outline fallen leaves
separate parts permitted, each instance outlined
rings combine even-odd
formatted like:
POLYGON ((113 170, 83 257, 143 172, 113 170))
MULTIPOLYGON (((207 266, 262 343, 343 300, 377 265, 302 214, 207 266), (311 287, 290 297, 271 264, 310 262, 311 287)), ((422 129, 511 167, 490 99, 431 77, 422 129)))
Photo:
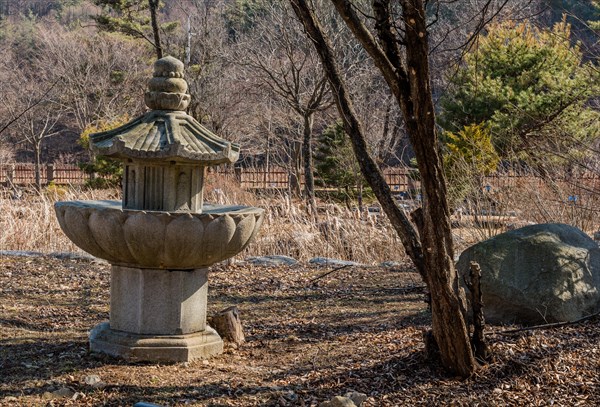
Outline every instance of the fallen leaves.
POLYGON ((422 332, 430 322, 419 277, 408 268, 396 269, 349 267, 313 281, 329 269, 304 265, 264 268, 241 263, 214 267, 209 276, 209 313, 234 305, 239 307, 247 341, 240 347, 226 346, 224 354, 210 360, 171 365, 131 364, 87 352, 87 333, 95 324, 108 319, 109 289, 109 266, 83 260, 42 258, 29 259, 1 257, 0 265, 0 405, 63 406, 131 405, 141 400, 167 406, 279 406, 314 405, 352 391, 367 394, 364 406, 434 405, 600 405, 600 332, 598 319, 547 331, 523 332, 508 337, 499 333, 503 328, 489 327, 489 338, 495 360, 468 380, 460 381, 446 375, 439 365, 431 364, 423 353, 422 332))

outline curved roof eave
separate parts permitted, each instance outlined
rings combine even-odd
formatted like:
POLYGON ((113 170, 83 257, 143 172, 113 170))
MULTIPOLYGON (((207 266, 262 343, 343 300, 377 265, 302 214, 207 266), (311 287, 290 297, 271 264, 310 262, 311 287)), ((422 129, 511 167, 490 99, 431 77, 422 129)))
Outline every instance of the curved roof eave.
POLYGON ((92 150, 99 154, 120 159, 129 159, 159 161, 172 161, 190 163, 195 163, 199 165, 215 165, 225 163, 232 163, 238 160, 240 147, 236 144, 222 139, 200 124, 192 117, 181 111, 151 111, 116 129, 90 135, 90 143, 92 150))

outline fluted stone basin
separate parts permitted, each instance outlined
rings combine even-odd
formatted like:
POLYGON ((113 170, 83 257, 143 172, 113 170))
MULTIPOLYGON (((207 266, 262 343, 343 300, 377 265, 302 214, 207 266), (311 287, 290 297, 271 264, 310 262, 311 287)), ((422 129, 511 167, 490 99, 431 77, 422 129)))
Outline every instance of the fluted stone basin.
POLYGON ((110 201, 73 201, 56 203, 55 209, 60 226, 66 235, 81 249, 114 265, 140 268, 190 270, 208 266, 231 257, 243 250, 253 238, 259 229, 263 219, 264 210, 260 208, 241 206, 225 206, 205 204, 203 213, 147 211, 122 209, 120 201, 110 201))

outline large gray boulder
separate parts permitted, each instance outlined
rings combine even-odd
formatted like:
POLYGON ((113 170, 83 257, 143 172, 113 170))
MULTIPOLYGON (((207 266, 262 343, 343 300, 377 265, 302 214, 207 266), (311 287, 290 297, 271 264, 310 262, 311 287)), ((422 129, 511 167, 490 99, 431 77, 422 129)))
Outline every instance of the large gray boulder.
POLYGON ((504 233, 470 247, 461 254, 457 266, 462 281, 468 275, 470 262, 474 261, 480 264, 482 271, 481 287, 484 304, 484 314, 488 322, 504 324, 518 323, 527 325, 551 322, 572 321, 600 310, 600 250, 597 243, 577 228, 563 224, 539 224, 525 227, 504 233))

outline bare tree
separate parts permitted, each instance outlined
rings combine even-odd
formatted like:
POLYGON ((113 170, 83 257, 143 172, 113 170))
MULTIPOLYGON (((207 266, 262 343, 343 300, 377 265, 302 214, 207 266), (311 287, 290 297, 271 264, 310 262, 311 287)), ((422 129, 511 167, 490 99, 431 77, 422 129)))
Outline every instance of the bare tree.
POLYGON ((266 17, 257 21, 255 29, 242 40, 240 45, 244 50, 245 57, 243 62, 250 70, 250 75, 254 75, 273 95, 286 103, 296 114, 300 120, 299 126, 302 136, 302 155, 305 185, 304 196, 312 211, 316 213, 312 143, 315 114, 325 110, 332 106, 333 102, 328 91, 327 80, 318 58, 311 45, 302 40, 301 28, 296 20, 290 15, 287 6, 273 3, 266 17))
POLYGON ((260 116, 256 110, 248 107, 257 104, 257 93, 233 56, 234 43, 230 41, 223 17, 227 9, 227 2, 223 0, 178 0, 170 3, 169 18, 179 20, 184 28, 179 39, 180 46, 172 46, 183 50, 182 60, 186 61, 186 78, 192 98, 189 111, 196 119, 217 133, 242 144, 244 148, 243 155, 254 154, 258 145, 255 135, 260 124, 258 120, 260 116))
MULTIPOLYGON (((11 94, 3 99, 4 106, 10 114, 11 118, 14 119, 14 126, 17 132, 18 142, 23 142, 31 149, 34 159, 35 186, 38 191, 41 190, 42 185, 41 172, 41 163, 42 144, 47 138, 58 134, 57 125, 63 113, 51 102, 50 95, 41 96, 31 87, 36 83, 27 77, 26 81, 20 83, 22 86, 17 86, 11 90, 11 94)), ((14 81, 19 83, 19 80, 15 78, 14 81)))
POLYGON ((32 69, 36 70, 51 82, 55 78, 61 78, 61 90, 53 95, 53 101, 67 114, 63 119, 64 124, 74 127, 79 133, 99 119, 112 119, 124 114, 134 115, 143 111, 143 95, 147 74, 144 70, 147 63, 143 60, 145 53, 143 45, 136 41, 103 33, 95 33, 89 30, 68 31, 56 24, 46 23, 39 31, 40 53, 36 60, 32 62, 32 69))
POLYGON ((36 185, 41 186, 41 174, 42 148, 49 136, 58 135, 71 138, 70 149, 74 145, 72 138, 92 123, 100 119, 112 119, 124 113, 134 114, 142 110, 141 96, 146 78, 143 46, 134 41, 102 33, 98 34, 88 27, 70 31, 50 19, 33 23, 29 34, 31 43, 35 45, 25 53, 19 48, 9 47, 5 50, 0 72, 2 95, 0 106, 7 123, 0 125, 0 133, 14 143, 23 143, 32 152, 36 170, 36 185))
POLYGON ((474 358, 464 317, 464 297, 461 293, 453 260, 453 245, 450 224, 450 213, 446 197, 446 188, 435 122, 435 114, 430 83, 429 60, 428 25, 425 5, 422 0, 400 0, 395 8, 390 0, 373 0, 370 12, 360 11, 350 0, 331 0, 348 27, 371 57, 384 78, 403 114, 405 125, 417 158, 423 190, 423 209, 420 216, 415 216, 418 232, 394 202, 379 170, 366 147, 363 127, 357 116, 352 100, 329 41, 308 0, 291 0, 291 4, 318 52, 327 73, 345 129, 351 138, 354 150, 362 171, 397 231, 407 251, 424 278, 431 292, 432 323, 433 333, 444 366, 462 376, 470 376, 478 366, 474 358), (369 27, 360 15, 372 16, 369 27))

